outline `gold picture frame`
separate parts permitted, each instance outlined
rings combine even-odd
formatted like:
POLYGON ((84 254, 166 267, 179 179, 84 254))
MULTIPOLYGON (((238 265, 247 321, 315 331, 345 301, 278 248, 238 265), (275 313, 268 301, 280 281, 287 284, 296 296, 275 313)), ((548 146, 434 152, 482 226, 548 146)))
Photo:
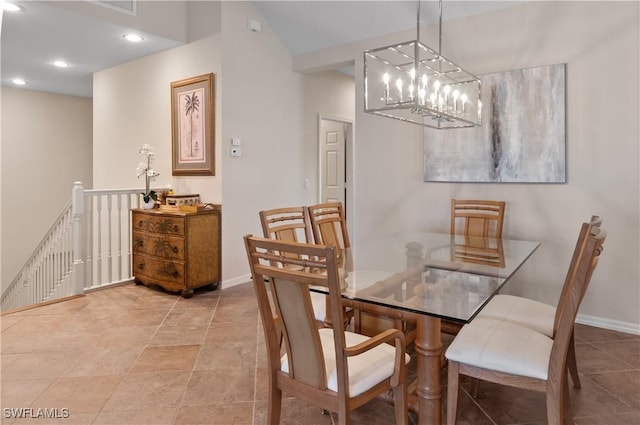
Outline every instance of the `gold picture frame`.
POLYGON ((172 142, 172 175, 177 176, 181 175, 200 176, 215 175, 215 131, 214 114, 215 76, 213 72, 171 83, 172 142))

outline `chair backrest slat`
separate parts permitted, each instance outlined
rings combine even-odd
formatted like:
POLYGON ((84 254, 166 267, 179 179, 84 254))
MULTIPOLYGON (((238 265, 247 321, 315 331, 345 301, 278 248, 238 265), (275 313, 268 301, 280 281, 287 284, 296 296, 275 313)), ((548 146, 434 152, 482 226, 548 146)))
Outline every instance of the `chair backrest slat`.
POLYGON ((505 206, 505 201, 465 200, 452 199, 451 204, 450 234, 462 234, 466 236, 485 237, 501 238, 503 226, 505 206), (457 222, 462 222, 459 226, 457 222))
POLYGON ((311 227, 315 243, 328 246, 335 245, 338 249, 338 264, 341 268, 344 264, 343 250, 351 246, 348 234, 343 206, 340 202, 331 202, 318 204, 307 207, 311 227))

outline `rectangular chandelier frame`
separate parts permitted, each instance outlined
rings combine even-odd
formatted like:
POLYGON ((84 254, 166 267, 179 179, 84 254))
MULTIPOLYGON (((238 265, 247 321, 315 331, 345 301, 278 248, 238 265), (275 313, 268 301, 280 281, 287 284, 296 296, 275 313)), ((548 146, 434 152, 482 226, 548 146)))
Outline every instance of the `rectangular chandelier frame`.
POLYGON ((364 52, 364 108, 365 112, 437 129, 474 127, 481 125, 481 83, 480 79, 417 40, 405 42, 368 50, 364 52))

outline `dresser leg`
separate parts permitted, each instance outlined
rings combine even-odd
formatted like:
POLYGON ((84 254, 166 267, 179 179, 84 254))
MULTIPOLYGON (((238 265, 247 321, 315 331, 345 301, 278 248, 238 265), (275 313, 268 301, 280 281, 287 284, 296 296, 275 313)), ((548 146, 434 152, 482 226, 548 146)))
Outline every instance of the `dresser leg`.
POLYGON ((206 289, 212 291, 216 290, 219 286, 219 282, 216 282, 209 284, 205 286, 206 289))
POLYGON ((181 294, 183 298, 188 299, 186 298, 191 298, 195 292, 191 289, 187 290, 181 290, 181 294))
POLYGON ((135 277, 134 278, 134 283, 137 285, 142 285, 143 283, 139 278, 135 277))

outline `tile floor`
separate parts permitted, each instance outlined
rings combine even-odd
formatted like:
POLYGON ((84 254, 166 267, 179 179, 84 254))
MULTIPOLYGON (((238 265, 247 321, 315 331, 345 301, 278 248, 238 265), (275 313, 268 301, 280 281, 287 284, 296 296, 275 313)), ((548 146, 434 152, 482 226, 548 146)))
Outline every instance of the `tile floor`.
MULTIPOLYGON (((197 292, 193 298, 186 299, 154 289, 129 284, 90 293, 84 297, 1 316, 1 424, 148 424, 152 425, 173 424, 264 424, 267 408, 264 341, 252 287, 247 284, 213 292, 197 292), (34 416, 40 408, 68 418, 52 419, 11 417, 11 408, 31 408, 34 416)), ((577 425, 636 425, 640 423, 640 336, 631 335, 578 325, 576 331, 578 358, 584 388, 570 391, 577 425)), ((545 407, 543 394, 483 383, 477 400, 462 393, 458 425, 545 424, 545 407)), ((336 422, 335 416, 321 414, 320 409, 288 396, 284 401, 282 425, 331 424, 336 422)), ((393 424, 393 407, 377 400, 353 413, 351 422, 356 425, 393 424)))

